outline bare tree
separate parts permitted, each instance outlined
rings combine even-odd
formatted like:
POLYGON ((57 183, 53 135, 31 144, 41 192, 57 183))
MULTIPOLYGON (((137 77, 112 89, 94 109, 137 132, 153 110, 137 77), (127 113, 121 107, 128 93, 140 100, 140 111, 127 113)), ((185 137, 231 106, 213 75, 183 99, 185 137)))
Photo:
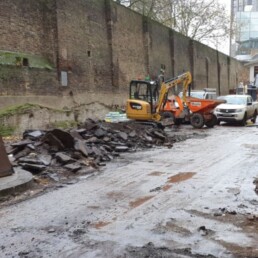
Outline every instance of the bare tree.
POLYGON ((169 26, 179 32, 189 37, 198 41, 205 41, 209 40, 215 42, 219 39, 224 38, 229 36, 230 32, 230 17, 227 13, 224 5, 220 4, 216 1, 212 0, 176 0, 178 1, 165 0, 170 8, 171 15, 161 22, 169 26))
POLYGON ((209 42, 215 45, 229 37, 230 33, 230 15, 226 11, 224 4, 219 4, 217 0, 120 0, 121 3, 136 11, 161 23, 195 40, 206 43, 209 42))
POLYGON ((138 12, 143 15, 155 20, 159 20, 157 16, 157 14, 160 10, 159 9, 159 4, 160 0, 116 0, 116 2, 118 2, 138 12))

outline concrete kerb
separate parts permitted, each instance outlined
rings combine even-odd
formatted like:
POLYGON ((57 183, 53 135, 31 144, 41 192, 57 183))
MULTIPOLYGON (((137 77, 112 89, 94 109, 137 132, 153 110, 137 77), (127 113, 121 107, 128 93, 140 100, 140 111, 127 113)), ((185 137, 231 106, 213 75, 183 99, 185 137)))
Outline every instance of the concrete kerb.
POLYGON ((24 191, 31 187, 33 180, 33 176, 31 173, 20 168, 14 168, 14 173, 10 176, 8 176, 0 178, 0 198, 19 193, 24 191))

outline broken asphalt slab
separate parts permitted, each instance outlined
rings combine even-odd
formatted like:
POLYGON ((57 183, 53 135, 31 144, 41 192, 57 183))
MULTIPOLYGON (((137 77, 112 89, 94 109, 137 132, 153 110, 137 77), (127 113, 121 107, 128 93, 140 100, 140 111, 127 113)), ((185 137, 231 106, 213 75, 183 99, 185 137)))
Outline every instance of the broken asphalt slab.
POLYGON ((8 176, 0 178, 0 199, 7 196, 8 195, 13 195, 21 192, 26 190, 30 188, 33 182, 33 177, 31 173, 22 169, 18 167, 14 168, 14 173, 10 176, 8 176))
MULTIPOLYGON (((69 130, 53 129, 47 130, 31 130, 25 131, 20 141, 5 141, 5 148, 13 168, 17 170, 25 170, 32 174, 35 182, 40 187, 41 182, 50 186, 57 184, 65 183, 77 176, 91 174, 99 170, 108 162, 113 160, 126 152, 130 153, 148 148, 163 147, 171 148, 174 142, 182 141, 192 137, 192 133, 184 134, 179 137, 171 130, 166 131, 147 125, 140 124, 132 122, 114 123, 108 123, 101 121, 95 121, 91 119, 87 119, 85 123, 69 130)), ((2 190, 3 193, 11 195, 16 192, 17 187, 7 186, 7 190, 2 190)))

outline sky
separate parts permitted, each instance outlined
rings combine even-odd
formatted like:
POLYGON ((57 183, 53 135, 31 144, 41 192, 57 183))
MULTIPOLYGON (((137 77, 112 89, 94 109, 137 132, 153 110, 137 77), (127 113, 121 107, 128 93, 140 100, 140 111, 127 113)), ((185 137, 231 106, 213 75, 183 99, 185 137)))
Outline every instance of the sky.
MULTIPOLYGON (((224 53, 225 54, 229 55, 229 37, 228 40, 225 41, 221 43, 218 47, 218 49, 219 51, 224 53)), ((224 5, 225 5, 229 15, 230 15, 230 12, 231 0, 218 0, 218 2, 224 5)))

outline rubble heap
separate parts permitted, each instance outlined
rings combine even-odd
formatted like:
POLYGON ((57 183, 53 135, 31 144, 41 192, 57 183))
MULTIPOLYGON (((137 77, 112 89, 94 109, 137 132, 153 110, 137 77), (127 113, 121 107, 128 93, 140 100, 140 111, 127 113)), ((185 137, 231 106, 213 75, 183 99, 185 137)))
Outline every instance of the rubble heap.
POLYGON ((67 131, 58 129, 54 129, 45 131, 41 130, 29 130, 24 132, 22 140, 17 142, 7 144, 6 148, 7 152, 12 158, 12 162, 13 166, 19 166, 35 175, 45 176, 56 181, 69 177, 72 174, 81 174, 90 173, 97 170, 101 166, 105 166, 106 162, 110 161, 119 156, 121 152, 134 152, 140 149, 150 148, 154 146, 163 146, 172 147, 173 143, 178 140, 176 137, 168 137, 164 130, 133 122, 111 123, 89 119, 77 128, 67 131))

